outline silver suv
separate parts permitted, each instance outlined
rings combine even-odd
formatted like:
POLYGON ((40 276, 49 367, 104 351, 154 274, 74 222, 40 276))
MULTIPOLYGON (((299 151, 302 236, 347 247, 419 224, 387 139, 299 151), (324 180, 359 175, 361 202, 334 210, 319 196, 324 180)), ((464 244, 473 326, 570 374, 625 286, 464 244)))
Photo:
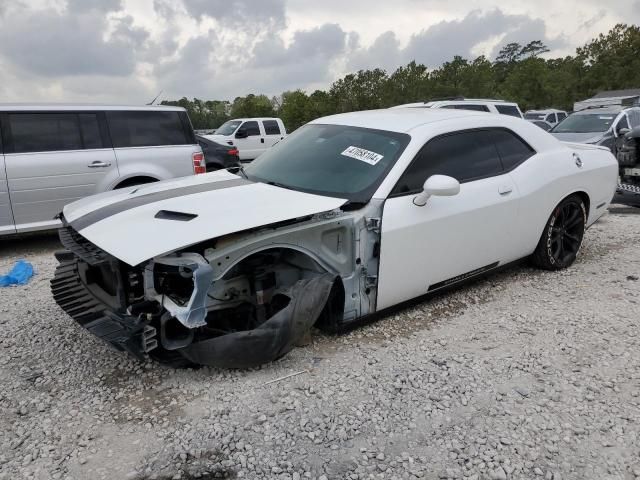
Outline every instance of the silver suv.
POLYGON ((206 172, 202 150, 196 141, 191 123, 185 110, 179 107, 152 106, 130 107, 126 106, 68 105, 6 105, 0 105, 0 235, 56 228, 61 224, 55 217, 66 204, 86 196, 119 188, 206 172))

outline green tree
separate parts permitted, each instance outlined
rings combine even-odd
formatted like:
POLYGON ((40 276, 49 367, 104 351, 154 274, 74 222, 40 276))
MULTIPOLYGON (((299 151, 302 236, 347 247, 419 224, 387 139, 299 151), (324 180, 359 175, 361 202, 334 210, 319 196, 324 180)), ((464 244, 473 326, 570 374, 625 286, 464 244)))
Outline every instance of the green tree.
POLYGON ((283 93, 282 98, 282 104, 278 113, 278 114, 285 124, 288 131, 293 131, 310 120, 309 114, 310 110, 308 105, 309 103, 309 98, 306 93, 301 90, 296 90, 283 93))

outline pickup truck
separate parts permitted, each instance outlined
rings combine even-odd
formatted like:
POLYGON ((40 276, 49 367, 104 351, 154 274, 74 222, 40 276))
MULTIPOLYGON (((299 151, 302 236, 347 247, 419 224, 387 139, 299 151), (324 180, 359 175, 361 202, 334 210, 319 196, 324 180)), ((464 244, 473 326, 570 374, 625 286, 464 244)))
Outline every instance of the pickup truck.
POLYGON ((202 135, 206 138, 216 142, 236 147, 239 152, 240 161, 251 161, 278 142, 286 137, 287 133, 284 124, 280 118, 241 118, 227 121, 212 135, 202 135))

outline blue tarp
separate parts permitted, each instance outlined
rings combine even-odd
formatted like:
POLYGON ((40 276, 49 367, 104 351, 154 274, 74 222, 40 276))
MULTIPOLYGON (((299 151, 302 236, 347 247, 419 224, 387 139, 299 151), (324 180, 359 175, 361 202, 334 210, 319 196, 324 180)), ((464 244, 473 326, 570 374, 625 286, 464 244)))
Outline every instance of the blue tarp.
POLYGON ((0 287, 5 287, 15 285, 23 285, 27 284, 34 273, 34 270, 32 264, 24 260, 18 260, 8 274, 4 275, 0 275, 0 287))

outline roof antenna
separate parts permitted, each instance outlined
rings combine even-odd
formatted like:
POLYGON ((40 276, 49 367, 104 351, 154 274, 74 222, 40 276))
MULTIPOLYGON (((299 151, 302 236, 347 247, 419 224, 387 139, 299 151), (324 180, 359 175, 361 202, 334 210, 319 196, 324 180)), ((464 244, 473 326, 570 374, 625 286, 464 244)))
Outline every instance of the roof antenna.
POLYGON ((148 105, 153 105, 163 92, 162 89, 155 98, 154 96, 154 99, 149 103, 146 104, 148 105))

